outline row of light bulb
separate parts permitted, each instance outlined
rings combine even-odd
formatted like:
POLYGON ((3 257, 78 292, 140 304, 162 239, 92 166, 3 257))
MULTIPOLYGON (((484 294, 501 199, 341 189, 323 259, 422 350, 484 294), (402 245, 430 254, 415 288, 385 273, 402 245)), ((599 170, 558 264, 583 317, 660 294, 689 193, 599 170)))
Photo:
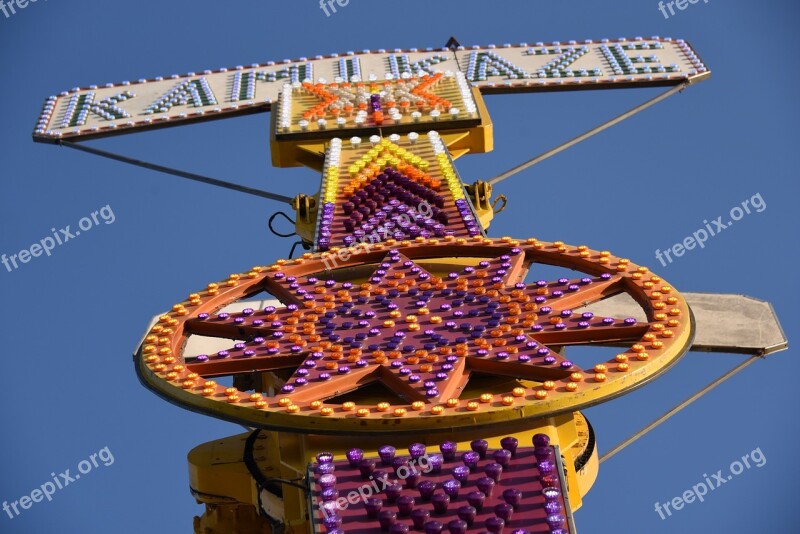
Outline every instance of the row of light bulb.
POLYGON ((281 90, 281 96, 279 100, 279 107, 277 121, 280 129, 286 131, 290 130, 291 123, 292 93, 293 89, 291 84, 284 84, 281 90))
POLYGON ((339 169, 341 158, 342 140, 338 138, 332 138, 330 143, 327 161, 327 166, 325 180, 324 202, 329 203, 335 203, 338 191, 339 169))
POLYGON ((465 199, 461 182, 452 166, 444 144, 438 132, 431 131, 427 134, 437 160, 438 165, 442 174, 455 201, 465 199))

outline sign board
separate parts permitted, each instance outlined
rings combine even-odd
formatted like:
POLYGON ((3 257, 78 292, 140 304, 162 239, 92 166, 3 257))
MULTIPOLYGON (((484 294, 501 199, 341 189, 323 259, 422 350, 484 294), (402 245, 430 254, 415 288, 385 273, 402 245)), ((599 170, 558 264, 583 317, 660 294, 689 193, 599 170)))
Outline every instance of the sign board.
POLYGON ((637 37, 633 39, 492 45, 446 49, 368 50, 227 68, 76 88, 47 98, 33 134, 35 141, 56 143, 61 139, 79 140, 270 110, 285 85, 296 85, 304 82, 327 83, 396 79, 405 76, 461 71, 468 83, 479 88, 482 93, 505 93, 675 85, 702 80, 711 74, 686 41, 655 37, 646 39, 637 37))

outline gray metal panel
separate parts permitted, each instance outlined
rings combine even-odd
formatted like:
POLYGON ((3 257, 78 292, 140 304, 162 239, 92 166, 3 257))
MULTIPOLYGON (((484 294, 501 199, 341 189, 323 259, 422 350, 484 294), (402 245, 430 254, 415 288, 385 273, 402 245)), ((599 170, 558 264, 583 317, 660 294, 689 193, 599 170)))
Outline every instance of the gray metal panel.
MULTIPOLYGON (((694 313, 697 325, 696 337, 691 350, 712 352, 748 354, 762 356, 787 349, 788 341, 770 303, 765 301, 742 295, 730 294, 696 293, 682 293, 694 313)), ((626 295, 613 297, 587 307, 587 309, 599 314, 611 316, 630 316, 643 318, 642 308, 626 295)))

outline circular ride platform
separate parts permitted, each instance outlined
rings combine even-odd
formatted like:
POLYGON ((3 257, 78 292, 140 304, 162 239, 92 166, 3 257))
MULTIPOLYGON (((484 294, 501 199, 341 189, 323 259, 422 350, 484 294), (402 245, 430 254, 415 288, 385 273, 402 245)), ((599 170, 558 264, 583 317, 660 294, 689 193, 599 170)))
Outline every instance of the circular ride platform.
POLYGON ((164 398, 187 409, 258 428, 317 434, 398 433, 454 431, 543 418, 604 402, 639 387, 671 367, 691 346, 694 327, 692 313, 679 293, 647 269, 603 250, 535 240, 490 239, 479 236, 365 244, 340 255, 336 270, 326 269, 337 250, 257 267, 210 285, 159 317, 136 354, 136 370, 145 385, 164 398), (622 292, 641 305, 645 321, 630 317, 603 317, 578 309, 622 292), (611 345, 624 347, 611 359, 584 369, 561 354, 564 346, 611 345), (186 354, 184 348, 191 335, 232 339, 231 348, 211 354, 186 354), (528 271, 540 263, 579 271, 577 277, 524 283, 528 271), (284 304, 232 313, 220 312, 225 306, 266 292, 284 304), (244 391, 223 382, 229 377, 260 377, 258 391, 244 391))

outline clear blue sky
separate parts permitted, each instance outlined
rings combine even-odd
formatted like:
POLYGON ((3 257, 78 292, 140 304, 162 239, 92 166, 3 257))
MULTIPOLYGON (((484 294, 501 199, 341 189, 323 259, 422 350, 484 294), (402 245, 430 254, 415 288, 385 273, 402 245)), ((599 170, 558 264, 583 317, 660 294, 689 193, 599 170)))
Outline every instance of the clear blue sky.
MULTIPOLYGON (((40 0, 7 19, 0 13, 1 116, 0 129, 0 253, 11 254, 109 204, 116 218, 10 273, 0 266, 0 317, 3 339, 0 432, 0 501, 18 499, 63 471, 107 446, 114 459, 12 520, 0 510, 0 533, 161 533, 190 532, 192 515, 201 511, 188 494, 186 454, 196 444, 238 432, 239 427, 184 411, 161 401, 138 384, 130 356, 150 317, 212 280, 286 255, 291 242, 269 235, 265 220, 280 205, 32 142, 29 136, 44 98, 70 87, 356 49, 441 46, 451 34, 468 44, 658 35, 688 39, 714 72, 712 78, 627 122, 502 184, 497 190, 510 198, 509 208, 492 224, 491 235, 533 236, 610 250, 656 269, 679 290, 749 294, 772 302, 791 341, 799 331, 790 304, 797 296, 797 144, 798 138, 796 2, 701 1, 665 20, 654 0, 394 2, 355 0, 328 19, 314 0, 288 2, 181 0, 148 3, 40 0), (758 192, 768 206, 662 269, 653 256, 656 248, 664 249, 758 192)), ((580 533, 800 532, 800 507, 796 506, 797 451, 798 363, 792 348, 753 366, 601 467, 600 478, 576 516, 580 533), (654 512, 655 501, 666 502, 758 447, 768 463, 749 470, 664 521, 654 512)), ((319 175, 306 169, 279 170, 269 167, 267 114, 97 141, 96 146, 290 195, 317 190, 319 175)), ((457 167, 466 181, 489 177, 656 94, 657 89, 487 97, 495 128, 495 152, 461 159, 457 167)), ((603 451, 737 362, 741 356, 691 354, 666 376, 631 396, 587 411, 603 451)))

